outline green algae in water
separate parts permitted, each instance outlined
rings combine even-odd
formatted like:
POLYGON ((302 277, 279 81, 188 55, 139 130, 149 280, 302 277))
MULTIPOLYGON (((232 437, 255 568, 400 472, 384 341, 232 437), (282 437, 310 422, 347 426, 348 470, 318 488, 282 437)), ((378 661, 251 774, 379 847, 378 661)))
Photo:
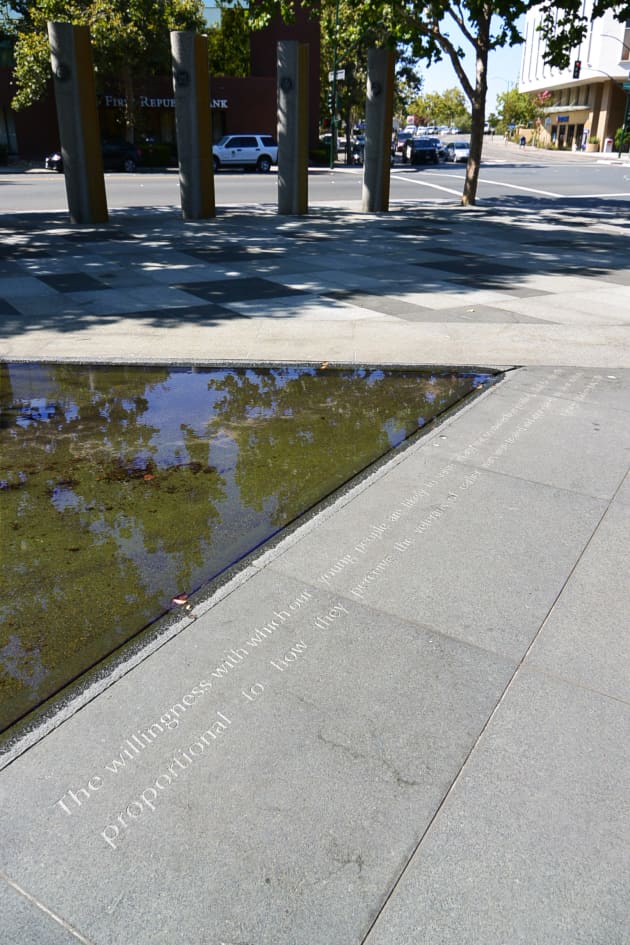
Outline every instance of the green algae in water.
POLYGON ((488 374, 367 369, 315 369, 311 367, 221 369, 53 364, 0 364, 0 529, 3 590, 0 605, 0 732, 127 642, 170 609, 175 595, 198 589, 488 379, 488 374))

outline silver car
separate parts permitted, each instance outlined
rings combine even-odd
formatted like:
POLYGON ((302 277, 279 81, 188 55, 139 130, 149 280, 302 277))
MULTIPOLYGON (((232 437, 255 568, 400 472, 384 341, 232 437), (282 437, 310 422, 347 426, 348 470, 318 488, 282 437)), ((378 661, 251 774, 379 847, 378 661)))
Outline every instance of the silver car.
POLYGON ((453 162, 467 162, 469 157, 470 150, 467 142, 458 141, 456 142, 451 142, 446 145, 446 153, 445 160, 453 162))

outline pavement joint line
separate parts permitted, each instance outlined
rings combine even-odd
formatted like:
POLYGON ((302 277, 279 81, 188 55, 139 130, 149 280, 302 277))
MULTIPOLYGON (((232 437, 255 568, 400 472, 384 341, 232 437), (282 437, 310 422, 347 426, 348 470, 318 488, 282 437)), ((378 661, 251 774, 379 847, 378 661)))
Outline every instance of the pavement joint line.
MULTIPOLYGON (((464 774, 466 767, 507 696, 514 682, 523 669, 527 657, 551 616, 558 602, 599 529, 623 483, 630 475, 627 473, 594 526, 589 537, 562 584, 537 630, 515 668, 482 728, 472 744, 441 800, 391 887, 359 945, 367 945, 370 936, 399 886, 435 822, 464 774)), ((575 681, 559 677, 563 684, 587 691, 594 691, 575 681)), ((612 697, 607 693, 597 693, 604 698, 625 705, 625 701, 612 697)), ((551 677, 552 674, 542 672, 541 675, 551 677)))
POLYGON ((0 870, 0 878, 4 881, 20 895, 61 926, 66 931, 84 945, 94 945, 96 944, 86 938, 63 919, 20 886, 7 875, 4 871, 0 870))

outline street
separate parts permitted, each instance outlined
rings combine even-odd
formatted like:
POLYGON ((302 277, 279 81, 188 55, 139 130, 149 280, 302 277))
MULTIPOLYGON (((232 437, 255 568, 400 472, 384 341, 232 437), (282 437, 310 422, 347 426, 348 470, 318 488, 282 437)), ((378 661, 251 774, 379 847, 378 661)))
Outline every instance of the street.
MULTIPOLYGON (((520 204, 541 198, 566 202, 601 205, 602 200, 630 201, 630 162, 627 155, 619 161, 616 154, 590 154, 562 153, 518 147, 501 139, 486 139, 484 148, 477 200, 481 204, 509 199, 520 204)), ((390 200, 393 205, 460 201, 465 176, 465 165, 448 163, 428 167, 403 164, 398 157, 391 170, 390 200)), ((108 205, 111 210, 132 207, 179 207, 179 186, 177 169, 164 172, 142 171, 131 174, 110 172, 105 175, 108 205)), ((0 176, 0 211, 65 211, 67 207, 63 176, 51 171, 32 169, 25 173, 6 173, 0 176)), ((216 207, 226 206, 273 205, 277 202, 277 174, 275 169, 268 175, 236 171, 223 171, 215 176, 216 207)), ((309 204, 314 205, 333 205, 361 201, 363 168, 339 163, 332 172, 329 168, 312 168, 309 173, 309 204)))

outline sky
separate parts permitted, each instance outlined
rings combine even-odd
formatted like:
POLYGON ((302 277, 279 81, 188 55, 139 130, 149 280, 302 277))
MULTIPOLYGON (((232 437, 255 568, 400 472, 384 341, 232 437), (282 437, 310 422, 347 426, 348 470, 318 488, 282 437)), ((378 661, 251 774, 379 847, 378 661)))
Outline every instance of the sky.
MULTIPOLYGON (((516 46, 496 50, 490 53, 488 68, 488 91, 486 113, 488 115, 495 110, 496 96, 517 85, 519 75, 522 46, 516 46)), ((452 87, 461 88, 459 81, 449 60, 443 59, 442 61, 431 65, 427 68, 425 64, 421 63, 419 69, 424 79, 423 92, 442 92, 452 87)), ((468 55, 464 61, 466 72, 472 80, 474 76, 474 60, 468 55)))
MULTIPOLYGON (((496 110, 496 96, 518 84, 521 56, 523 45, 494 50, 490 53, 488 67, 488 90, 486 110, 486 116, 496 110)), ((462 88, 449 60, 444 59, 440 62, 427 67, 424 63, 420 63, 420 71, 424 78, 423 92, 442 92, 449 88, 462 88)), ((464 66, 469 78, 474 79, 474 56, 467 54, 464 60, 464 66)), ((456 39, 457 28, 453 25, 450 30, 453 39, 456 39)), ((464 39, 461 44, 466 51, 471 46, 464 39)), ((522 22, 517 23, 522 32, 524 28, 524 17, 522 22)))

